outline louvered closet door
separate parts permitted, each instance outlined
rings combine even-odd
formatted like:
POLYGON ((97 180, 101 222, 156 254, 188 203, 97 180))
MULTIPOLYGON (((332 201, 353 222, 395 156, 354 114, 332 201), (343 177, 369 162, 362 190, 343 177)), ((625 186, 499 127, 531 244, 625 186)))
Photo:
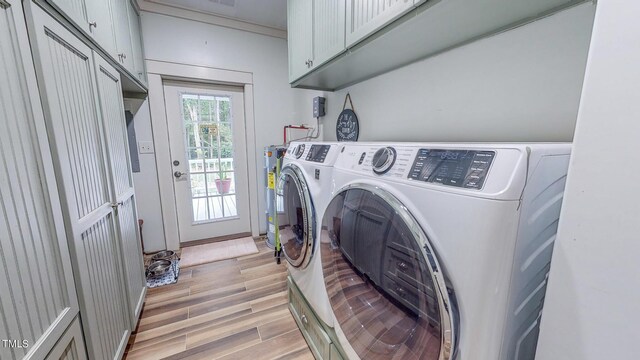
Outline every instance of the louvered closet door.
POLYGON ((101 111, 109 161, 112 187, 112 197, 118 205, 116 216, 124 266, 131 325, 134 329, 142 307, 146 290, 146 284, 141 244, 139 238, 133 181, 131 170, 122 94, 119 73, 103 59, 94 52, 96 68, 101 111))
POLYGON ((108 174, 109 169, 99 113, 99 105, 92 53, 88 47, 36 5, 31 2, 24 5, 32 12, 33 26, 30 31, 37 67, 42 98, 45 103, 45 115, 50 133, 54 161, 61 184, 60 188, 71 247, 74 269, 80 299, 81 317, 89 358, 95 360, 119 358, 124 351, 130 331, 120 245, 117 240, 116 213, 112 205, 108 174))
POLYGON ((21 0, 9 0, 8 5, 0 3, 0 243, 0 339, 14 341, 0 344, 0 359, 42 359, 48 354, 78 313, 78 305, 64 228, 43 118, 28 41, 21 0))

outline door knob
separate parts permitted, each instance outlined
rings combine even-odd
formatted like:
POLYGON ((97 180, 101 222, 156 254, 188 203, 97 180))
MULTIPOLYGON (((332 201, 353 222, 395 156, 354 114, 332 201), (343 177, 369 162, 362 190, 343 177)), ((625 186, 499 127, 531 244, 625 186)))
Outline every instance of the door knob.
POLYGON ((175 171, 174 173, 174 177, 179 178, 180 178, 184 175, 188 175, 187 174, 179 171, 175 171))

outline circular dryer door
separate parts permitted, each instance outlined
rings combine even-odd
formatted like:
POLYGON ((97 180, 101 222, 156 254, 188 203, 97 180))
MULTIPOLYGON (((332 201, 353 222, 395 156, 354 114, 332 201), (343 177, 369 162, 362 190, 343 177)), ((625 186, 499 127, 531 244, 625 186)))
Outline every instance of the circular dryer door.
POLYGON ((456 331, 455 300, 453 291, 449 289, 436 255, 425 233, 407 209, 392 195, 376 187, 364 184, 346 187, 334 197, 324 214, 322 232, 320 238, 320 250, 326 288, 336 320, 351 346, 361 359, 408 359, 451 360, 455 354, 456 331))
POLYGON ((277 185, 276 192, 279 236, 282 250, 289 263, 295 267, 305 267, 310 261, 313 249, 313 241, 315 237, 315 215, 313 205, 308 187, 302 171, 296 165, 290 164, 283 168, 277 185))

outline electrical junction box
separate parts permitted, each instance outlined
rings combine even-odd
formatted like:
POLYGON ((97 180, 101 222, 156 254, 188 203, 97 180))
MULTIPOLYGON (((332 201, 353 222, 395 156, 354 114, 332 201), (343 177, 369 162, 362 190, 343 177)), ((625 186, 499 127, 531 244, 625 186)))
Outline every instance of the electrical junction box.
POLYGON ((317 118, 325 116, 325 106, 326 98, 322 97, 315 97, 313 100, 313 118, 317 118))

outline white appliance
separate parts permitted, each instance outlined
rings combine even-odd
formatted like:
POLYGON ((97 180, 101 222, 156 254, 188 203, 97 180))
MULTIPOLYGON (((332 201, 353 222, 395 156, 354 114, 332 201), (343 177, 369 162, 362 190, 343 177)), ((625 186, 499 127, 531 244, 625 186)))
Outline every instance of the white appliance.
POLYGON ((559 217, 570 154, 570 144, 472 144, 418 143, 392 144, 354 143, 345 146, 334 167, 335 190, 323 218, 320 251, 326 290, 329 297, 336 334, 345 356, 351 359, 524 360, 534 358, 549 265, 559 217))
POLYGON ((332 325, 331 310, 325 289, 317 243, 318 235, 321 230, 321 221, 317 218, 323 214, 333 189, 332 169, 343 145, 338 143, 320 142, 292 142, 286 152, 276 190, 279 233, 283 254, 287 261, 290 275, 318 317, 328 325, 332 325))

